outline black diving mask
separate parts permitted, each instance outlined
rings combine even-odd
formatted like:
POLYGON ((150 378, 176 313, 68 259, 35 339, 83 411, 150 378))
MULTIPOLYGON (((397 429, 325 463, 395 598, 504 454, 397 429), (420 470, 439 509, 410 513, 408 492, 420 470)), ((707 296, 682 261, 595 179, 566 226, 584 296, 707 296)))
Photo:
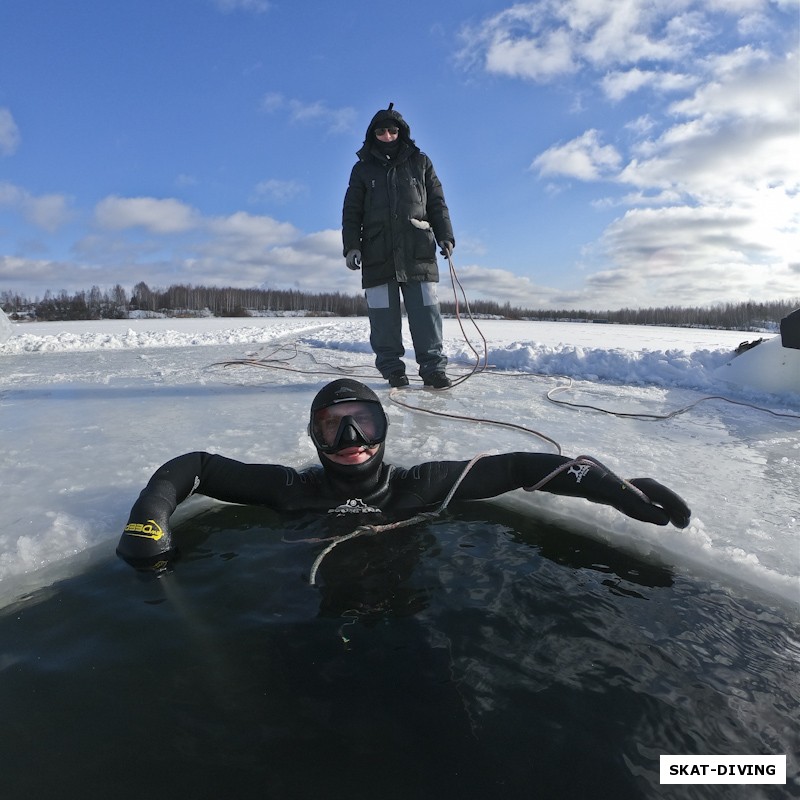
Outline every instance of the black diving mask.
POLYGON ((351 447, 361 447, 372 448, 385 441, 388 425, 388 420, 380 403, 372 402, 352 401, 324 407, 313 412, 309 426, 309 433, 315 446, 320 453, 332 454, 351 447))

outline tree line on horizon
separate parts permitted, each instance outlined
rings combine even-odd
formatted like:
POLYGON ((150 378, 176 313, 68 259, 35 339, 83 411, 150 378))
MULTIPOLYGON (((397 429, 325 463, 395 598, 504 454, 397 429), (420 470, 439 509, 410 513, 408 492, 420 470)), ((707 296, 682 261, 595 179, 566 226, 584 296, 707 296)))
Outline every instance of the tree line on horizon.
MULTIPOLYGON (((222 317, 240 317, 276 314, 349 317, 368 315, 364 294, 320 293, 275 289, 195 286, 180 284, 163 289, 151 289, 145 282, 138 282, 129 294, 119 283, 109 291, 93 286, 89 291, 45 293, 44 298, 33 300, 8 291, 0 292, 0 306, 11 319, 45 321, 124 319, 136 313, 190 316, 205 314, 222 317)), ((489 300, 473 300, 468 304, 443 301, 441 305, 442 314, 467 316, 468 311, 475 315, 500 319, 546 321, 561 320, 588 320, 607 323, 748 330, 762 328, 767 324, 775 324, 800 306, 800 298, 782 301, 722 303, 702 307, 673 306, 612 310, 570 309, 529 309, 489 300)))

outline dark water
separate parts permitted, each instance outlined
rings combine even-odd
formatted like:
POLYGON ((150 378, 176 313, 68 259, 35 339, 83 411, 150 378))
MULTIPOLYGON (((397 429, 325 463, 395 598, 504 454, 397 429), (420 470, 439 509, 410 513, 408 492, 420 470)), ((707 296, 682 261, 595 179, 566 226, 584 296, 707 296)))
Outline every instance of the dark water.
POLYGON ((282 520, 258 508, 226 507, 194 519, 180 531, 188 552, 173 572, 159 579, 145 578, 114 558, 0 612, 0 795, 6 800, 37 798, 388 798, 761 798, 800 797, 797 774, 800 624, 792 612, 748 599, 495 506, 480 503, 432 523, 342 543, 321 564, 318 588, 307 585, 308 571, 323 545, 296 541, 320 535, 319 520, 282 520), (787 786, 659 786, 660 754, 781 754, 787 753, 787 786))

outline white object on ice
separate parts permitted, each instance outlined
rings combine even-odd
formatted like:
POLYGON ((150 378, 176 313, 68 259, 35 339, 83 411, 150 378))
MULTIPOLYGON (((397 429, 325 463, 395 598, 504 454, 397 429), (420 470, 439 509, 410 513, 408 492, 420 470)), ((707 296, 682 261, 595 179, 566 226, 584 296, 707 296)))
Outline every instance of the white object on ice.
POLYGON ((12 336, 13 332, 12 324, 6 316, 4 312, 0 308, 0 345, 4 343, 12 336))
POLYGON ((734 357, 725 364, 715 370, 713 374, 714 378, 733 384, 771 393, 795 392, 800 395, 800 349, 783 347, 780 335, 762 342, 734 357))

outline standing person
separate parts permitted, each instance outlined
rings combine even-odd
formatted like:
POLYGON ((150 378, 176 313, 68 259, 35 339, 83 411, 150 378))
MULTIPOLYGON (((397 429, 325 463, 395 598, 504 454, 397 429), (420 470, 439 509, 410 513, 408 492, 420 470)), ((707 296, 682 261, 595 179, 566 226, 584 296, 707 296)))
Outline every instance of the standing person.
POLYGON ((370 324, 370 343, 376 357, 376 367, 393 388, 409 385, 402 357, 404 353, 400 299, 402 291, 420 377, 426 387, 445 390, 452 384, 445 372, 447 360, 442 351, 442 324, 437 293, 439 276, 436 254, 437 241, 444 257, 454 250, 455 240, 442 186, 427 155, 420 150, 411 138, 409 125, 390 103, 388 108, 377 112, 369 124, 363 146, 357 153, 359 160, 353 167, 344 201, 342 218, 343 252, 349 269, 362 269, 362 286, 366 294, 370 324))

